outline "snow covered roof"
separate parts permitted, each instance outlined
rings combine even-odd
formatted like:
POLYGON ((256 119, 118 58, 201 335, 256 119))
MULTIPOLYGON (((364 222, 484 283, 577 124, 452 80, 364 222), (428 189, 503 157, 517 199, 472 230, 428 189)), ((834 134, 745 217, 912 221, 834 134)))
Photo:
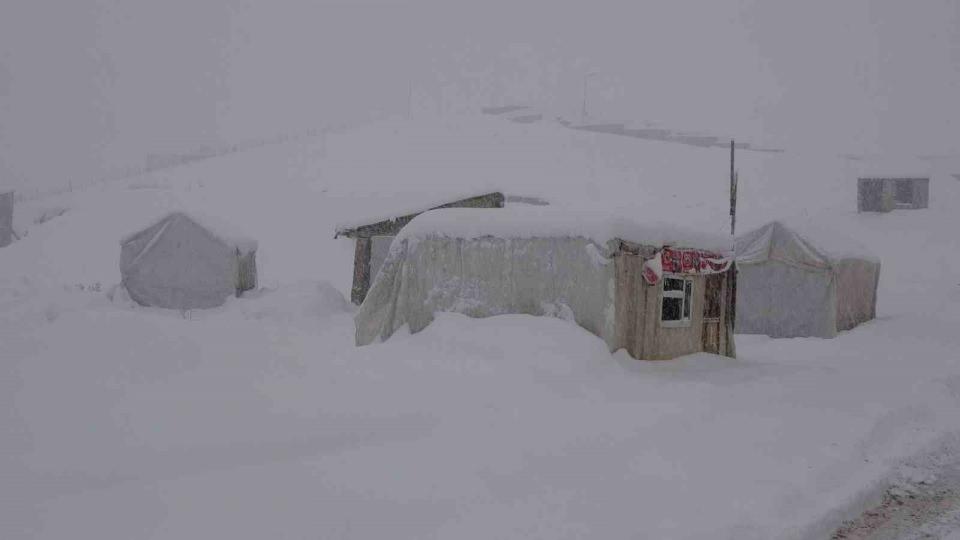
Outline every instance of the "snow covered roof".
POLYGON ((858 178, 931 178, 931 163, 912 157, 869 157, 855 160, 854 165, 858 178))
MULTIPOLYGON (((728 217, 729 187, 729 150, 724 148, 702 148, 665 141, 648 140, 568 129, 553 123, 517 124, 489 115, 478 117, 460 117, 382 122, 328 138, 322 174, 324 196, 344 201, 344 210, 336 220, 336 229, 347 229, 409 215, 469 196, 496 191, 506 194, 520 194, 548 200, 552 206, 583 210, 615 210, 629 216, 641 208, 645 218, 671 223, 710 222, 717 229, 723 228, 728 217)), ((738 156, 737 166, 741 171, 744 198, 754 193, 749 183, 763 175, 751 172, 765 156, 738 156)))
POLYGON ((189 220, 205 229, 218 239, 228 245, 237 249, 243 253, 248 253, 256 251, 258 246, 257 241, 249 237, 237 229, 236 226, 217 217, 204 214, 194 211, 177 210, 167 213, 156 219, 150 221, 148 225, 126 236, 121 241, 122 245, 135 237, 141 232, 158 224, 180 218, 189 220))
POLYGON ((350 220, 341 222, 336 225, 336 235, 347 235, 358 228, 421 213, 448 204, 452 204, 469 199, 480 197, 499 192, 498 190, 476 192, 458 191, 444 192, 440 194, 434 193, 416 193, 412 192, 365 196, 362 207, 356 211, 350 220))
POLYGON ((696 248, 730 253, 733 243, 730 236, 717 234, 712 231, 690 229, 680 225, 653 221, 640 221, 603 211, 579 211, 547 207, 528 207, 485 209, 464 208, 433 210, 422 214, 414 219, 400 232, 398 239, 421 239, 432 236, 439 237, 472 239, 487 236, 502 238, 541 238, 574 237, 586 238, 602 245, 611 240, 618 239, 655 247, 670 246, 696 248))
POLYGON ((746 264, 759 263, 772 259, 776 259, 805 266, 826 267, 840 259, 860 259, 875 262, 880 261, 870 250, 854 239, 847 237, 833 229, 812 224, 786 223, 782 221, 773 221, 763 226, 738 236, 736 242, 736 254, 738 263, 746 264))

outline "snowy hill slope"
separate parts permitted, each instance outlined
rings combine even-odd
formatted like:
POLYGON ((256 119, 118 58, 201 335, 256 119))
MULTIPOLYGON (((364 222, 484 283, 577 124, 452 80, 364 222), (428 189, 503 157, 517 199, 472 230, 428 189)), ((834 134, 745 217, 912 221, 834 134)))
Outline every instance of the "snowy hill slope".
POLYGON ((607 353, 601 341, 564 321, 516 315, 477 320, 448 314, 416 336, 400 333, 382 345, 354 348, 352 309, 343 298, 351 276, 352 244, 332 237, 336 223, 389 213, 427 197, 491 188, 548 199, 553 206, 613 208, 726 231, 726 152, 464 118, 422 124, 383 124, 335 137, 268 147, 19 206, 17 227, 27 236, 0 253, 0 462, 1 491, 0 536, 7 538, 248 538, 283 537, 364 538, 819 538, 844 515, 865 505, 899 462, 960 429, 960 241, 956 237, 960 182, 932 184, 930 210, 856 215, 852 187, 831 159, 743 157, 741 167, 741 231, 771 215, 837 228, 862 242, 882 259, 878 319, 832 340, 738 337, 738 360, 701 354, 666 363, 643 363, 607 353), (262 290, 214 310, 180 313, 136 307, 107 292, 118 280, 119 238, 162 211, 185 204, 241 225, 259 241, 262 290), (43 223, 32 222, 53 207, 67 211, 43 223))

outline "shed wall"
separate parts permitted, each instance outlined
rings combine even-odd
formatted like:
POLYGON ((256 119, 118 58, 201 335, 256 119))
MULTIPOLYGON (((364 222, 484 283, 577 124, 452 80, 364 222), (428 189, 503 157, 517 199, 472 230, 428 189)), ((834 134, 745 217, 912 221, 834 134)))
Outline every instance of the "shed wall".
POLYGON ((12 242, 13 236, 13 219, 14 199, 13 192, 0 193, 0 248, 7 246, 12 242))
MULTIPOLYGON (((693 285, 690 323, 684 326, 666 326, 661 321, 662 284, 650 285, 642 278, 642 264, 656 253, 650 248, 644 254, 621 252, 616 257, 616 318, 615 349, 624 348, 634 358, 650 360, 661 360, 704 351, 704 316, 706 285, 706 276, 692 276, 693 285)), ((725 279, 720 291, 721 311, 720 318, 713 325, 718 333, 719 353, 730 356, 735 355, 731 334, 726 325, 728 301, 733 300, 727 296, 727 287, 725 279)))
POLYGON ((669 359, 679 356, 701 352, 703 348, 702 341, 705 280, 703 276, 692 276, 693 283, 691 317, 689 324, 682 326, 664 326, 660 319, 662 291, 662 285, 648 285, 644 282, 643 286, 647 288, 644 322, 644 359, 656 360, 669 359))
POLYGON ((896 209, 918 209, 929 208, 929 178, 905 178, 886 177, 882 178, 858 178, 858 212, 889 212, 896 209), (908 203, 898 202, 896 196, 896 184, 901 181, 909 181, 912 186, 912 201, 908 203), (871 192, 878 185, 881 193, 878 199, 871 192))
POLYGON ((914 181, 914 209, 924 209, 929 207, 929 179, 918 179, 914 181))
POLYGON ((836 322, 838 331, 849 330, 862 323, 875 318, 876 312, 877 287, 879 278, 880 264, 873 262, 856 259, 844 259, 835 264, 836 282, 836 322))

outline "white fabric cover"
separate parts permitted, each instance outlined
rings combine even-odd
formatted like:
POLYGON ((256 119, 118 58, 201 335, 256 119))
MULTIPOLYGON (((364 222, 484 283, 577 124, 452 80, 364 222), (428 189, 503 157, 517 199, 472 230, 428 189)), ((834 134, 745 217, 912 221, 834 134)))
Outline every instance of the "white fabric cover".
POLYGON ((612 347, 614 340, 614 264, 607 248, 583 237, 531 238, 504 238, 486 237, 469 239, 428 235, 415 238, 398 237, 356 316, 356 341, 359 346, 386 339, 406 324, 411 332, 419 332, 432 321, 436 312, 457 312, 476 318, 511 313, 554 316, 573 321, 602 338, 612 347))
POLYGON ((371 255, 370 256, 370 279, 371 283, 374 281, 382 266, 389 254, 394 237, 392 236, 374 236, 370 238, 371 255))
POLYGON ((174 309, 203 309, 221 305, 228 296, 236 294, 241 288, 241 259, 252 260, 251 248, 255 249, 255 242, 241 237, 220 235, 201 224, 194 218, 180 212, 173 212, 141 231, 126 237, 121 243, 120 269, 123 283, 131 298, 142 305, 174 309))
POLYGON ((835 257, 836 248, 832 246, 831 254, 780 222, 773 222, 736 238, 736 249, 738 272, 736 333, 764 334, 774 337, 834 337, 839 330, 849 329, 875 316, 877 279, 879 275, 879 262, 868 256, 835 257))

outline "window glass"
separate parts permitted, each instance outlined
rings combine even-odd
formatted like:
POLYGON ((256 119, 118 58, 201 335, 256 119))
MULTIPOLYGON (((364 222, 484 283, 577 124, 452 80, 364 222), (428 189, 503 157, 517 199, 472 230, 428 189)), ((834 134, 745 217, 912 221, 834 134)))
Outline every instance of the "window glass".
POLYGON ((899 180, 895 182, 895 198, 896 202, 908 204, 913 202, 913 186, 911 181, 907 180, 899 180))
POLYGON ((693 283, 691 279, 687 278, 679 278, 665 277, 662 283, 661 304, 661 321, 667 321, 680 322, 689 320, 691 312, 693 283))
POLYGON ((683 291, 684 283, 684 279, 669 278, 665 278, 663 282, 663 291, 683 291))
POLYGON ((666 321, 677 321, 681 320, 681 315, 683 308, 683 298, 678 298, 664 297, 662 300, 662 315, 661 320, 666 321))

